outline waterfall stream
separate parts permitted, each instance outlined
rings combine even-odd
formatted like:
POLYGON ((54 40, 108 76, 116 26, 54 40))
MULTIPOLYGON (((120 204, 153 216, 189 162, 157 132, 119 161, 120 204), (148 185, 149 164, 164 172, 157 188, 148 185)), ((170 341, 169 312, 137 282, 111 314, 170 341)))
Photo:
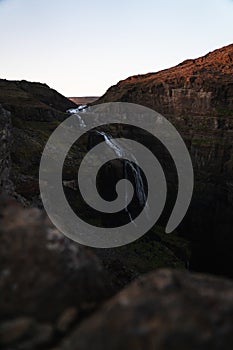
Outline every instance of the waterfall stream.
MULTIPOLYGON (((146 206, 147 196, 145 190, 143 181, 139 166, 136 158, 133 154, 126 149, 121 146, 112 136, 112 135, 104 131, 94 130, 95 134, 101 136, 105 142, 114 152, 120 158, 124 159, 123 170, 124 176, 126 179, 130 179, 130 175, 133 176, 135 183, 135 189, 137 198, 140 206, 142 207, 146 206), (129 157, 134 160, 134 162, 128 161, 129 157)), ((69 110, 69 113, 75 114, 79 120, 79 124, 82 129, 85 129, 86 125, 81 115, 80 114, 85 112, 85 109, 81 110, 69 110)), ((132 216, 128 209, 126 204, 125 210, 133 223, 132 216)), ((125 203, 129 204, 128 203, 128 194, 125 190, 125 203)))

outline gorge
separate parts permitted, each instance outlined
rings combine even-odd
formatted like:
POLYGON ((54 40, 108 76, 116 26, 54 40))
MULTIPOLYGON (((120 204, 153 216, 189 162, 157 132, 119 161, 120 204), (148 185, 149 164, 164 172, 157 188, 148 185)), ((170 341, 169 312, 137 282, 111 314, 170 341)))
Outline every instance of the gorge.
MULTIPOLYGON (((6 350, 48 349, 52 350, 99 349, 103 350, 116 349, 175 349, 231 349, 233 342, 232 334, 233 288, 231 279, 233 275, 233 113, 233 43, 197 59, 189 59, 175 67, 158 72, 130 77, 114 85, 100 98, 68 99, 44 84, 0 79, 0 262, 0 347, 6 350), (116 155, 125 156, 127 152, 115 141, 117 137, 133 138, 147 147, 157 156, 166 174, 168 197, 165 209, 158 223, 145 235, 131 244, 117 248, 103 249, 85 247, 66 238, 50 221, 43 210, 39 188, 39 166, 42 152, 49 137, 56 128, 74 112, 78 117, 79 128, 85 130, 85 113, 95 105, 109 102, 131 102, 148 107, 162 114, 175 126, 182 136, 190 153, 194 167, 195 183, 191 205, 183 221, 173 234, 165 234, 164 228, 177 194, 177 175, 173 160, 167 151, 147 133, 136 127, 110 125, 96 128, 85 134, 71 148, 66 158, 63 170, 63 186, 66 197, 75 212, 85 220, 97 226, 111 227, 114 220, 120 220, 118 216, 101 215, 85 204, 78 189, 77 174, 80 163, 87 152, 100 142, 104 142, 116 155)), ((98 190, 105 199, 110 200, 115 196, 115 183, 122 178, 129 178, 135 189, 135 202, 124 210, 123 223, 133 219, 144 205, 147 194, 146 180, 139 168, 136 157, 134 162, 113 161, 106 164, 98 175, 97 182, 98 190)))

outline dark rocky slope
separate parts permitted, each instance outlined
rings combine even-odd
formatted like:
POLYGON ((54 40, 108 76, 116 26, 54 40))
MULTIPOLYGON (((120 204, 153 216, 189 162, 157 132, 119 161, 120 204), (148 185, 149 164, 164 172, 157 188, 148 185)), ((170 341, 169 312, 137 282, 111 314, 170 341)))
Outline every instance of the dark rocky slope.
POLYGON ((58 118, 59 114, 62 119, 62 112, 66 112, 67 109, 76 107, 76 104, 65 97, 56 91, 50 88, 45 84, 24 81, 12 81, 0 79, 0 103, 3 107, 24 120, 41 120, 39 121, 51 120, 55 117, 58 118))
POLYGON ((233 267, 233 238, 232 234, 233 220, 232 214, 233 206, 233 77, 233 44, 212 52, 201 58, 187 60, 175 67, 156 73, 134 76, 120 82, 108 90, 104 96, 99 99, 97 103, 120 101, 131 102, 147 106, 161 113, 175 125, 183 137, 190 151, 195 171, 195 187, 193 200, 189 211, 179 230, 193 241, 193 249, 192 268, 218 273, 232 275, 233 267))
POLYGON ((53 226, 44 212, 35 208, 25 209, 18 202, 2 195, 0 199, 0 295, 0 349, 45 349, 47 343, 56 342, 69 330, 73 323, 77 323, 96 309, 105 300, 117 290, 98 258, 87 248, 74 243, 64 236, 53 226))
MULTIPOLYGON (((1 150, 4 154, 5 161, 2 163, 2 167, 7 168, 7 163, 11 164, 10 171, 8 166, 9 179, 14 185, 14 192, 30 202, 38 202, 39 187, 38 186, 38 171, 40 158, 47 139, 51 133, 59 124, 63 120, 67 117, 66 110, 70 108, 75 108, 77 105, 46 85, 38 83, 33 83, 25 81, 9 81, 0 79, 0 102, 1 108, 0 113, 1 133, 2 145, 1 150)), ((12 194, 13 188, 8 188, 7 193, 12 194)), ((4 187, 6 191, 6 183, 4 187)))

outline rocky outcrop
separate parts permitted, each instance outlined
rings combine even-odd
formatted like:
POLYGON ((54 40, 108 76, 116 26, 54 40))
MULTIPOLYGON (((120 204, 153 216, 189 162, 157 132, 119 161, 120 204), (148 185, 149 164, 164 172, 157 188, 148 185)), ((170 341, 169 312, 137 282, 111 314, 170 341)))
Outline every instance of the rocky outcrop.
MULTIPOLYGON (((233 198, 232 194, 233 184, 233 57, 233 43, 197 59, 190 59, 172 68, 155 73, 134 76, 120 82, 108 90, 96 103, 122 101, 140 104, 151 108, 161 113, 171 121, 181 134, 189 148, 195 171, 195 189, 191 206, 184 220, 177 231, 192 240, 193 250, 191 267, 196 270, 212 272, 232 276, 233 257, 232 253, 233 245, 232 231, 233 221, 232 213, 233 207, 233 198)), ((160 158, 164 158, 163 151, 159 150, 160 158)), ((145 134, 144 140, 148 139, 145 134)))
MULTIPOLYGON (((233 311, 233 283, 224 279, 174 270, 158 270, 135 281, 105 304, 102 304, 118 291, 114 278, 105 271, 100 261, 91 250, 74 243, 64 237, 51 223, 45 214, 37 209, 25 209, 13 199, 0 196, 0 295, 0 348, 6 350, 31 350, 42 349, 79 350, 132 349, 164 349, 168 350, 183 349, 208 349, 231 350, 233 343, 232 315, 233 311)), ((122 264, 121 269, 124 274, 124 268, 122 264)), ((140 251, 145 259, 144 253, 140 251)))
POLYGON ((0 112, 1 134, 1 147, 0 151, 1 167, 1 182, 5 184, 0 186, 12 195, 15 190, 14 196, 20 197, 21 202, 39 205, 39 192, 38 175, 39 163, 42 152, 47 140, 51 133, 68 115, 64 112, 68 109, 78 107, 74 103, 46 85, 38 83, 32 83, 25 81, 11 81, 0 79, 0 100, 1 108, 0 112))
POLYGON ((65 350, 120 350, 132 349, 139 350, 145 349, 150 350, 178 350, 185 349, 194 350, 198 349, 227 350, 233 349, 233 326, 232 322, 233 308, 233 282, 208 276, 175 271, 176 270, 159 270, 137 280, 104 305, 99 311, 81 324, 62 344, 58 349, 65 350))
POLYGON ((116 85, 110 88, 96 103, 122 101, 133 102, 147 106, 159 112, 176 117, 185 115, 185 114, 198 116, 203 115, 213 115, 213 111, 217 115, 223 115, 232 114, 233 102, 233 88, 232 84, 233 62, 233 44, 220 49, 216 50, 198 59, 190 59, 172 68, 155 73, 133 76, 125 80, 121 81, 116 85))
POLYGON ((78 322, 95 310, 105 300, 114 293, 116 289, 109 276, 104 269, 99 259, 88 249, 72 242, 64 237, 51 223, 45 214, 37 209, 25 209, 13 199, 1 197, 0 202, 1 217, 0 222, 0 345, 1 349, 25 349, 44 348, 45 343, 54 342, 70 329, 74 322, 78 322))
POLYGON ((45 84, 24 81, 11 81, 0 79, 0 102, 4 108, 12 112, 12 114, 23 120, 51 121, 55 118, 60 120, 64 119, 63 113, 68 109, 77 107, 77 105, 54 90, 50 88, 45 84))

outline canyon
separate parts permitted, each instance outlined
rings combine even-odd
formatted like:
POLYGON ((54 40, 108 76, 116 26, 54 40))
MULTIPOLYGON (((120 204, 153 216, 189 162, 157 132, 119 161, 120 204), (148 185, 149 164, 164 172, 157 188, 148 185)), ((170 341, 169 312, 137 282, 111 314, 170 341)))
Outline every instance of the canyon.
MULTIPOLYGON (((160 72, 130 77, 114 85, 101 98, 66 98, 45 84, 0 79, 0 284, 0 347, 5 350, 50 349, 72 350, 79 349, 161 349, 231 349, 233 344, 232 331, 233 291, 232 278, 233 257, 232 253, 233 201, 233 44, 196 59, 190 59, 174 67, 160 72), (120 131, 113 125, 97 128, 73 145, 65 161, 63 172, 63 186, 66 196, 74 211, 97 226, 112 220, 98 215, 84 204, 77 188, 77 171, 81 161, 90 148, 102 141, 118 152, 118 147, 113 138, 121 134, 142 143, 154 153, 165 170, 168 187, 167 204, 160 220, 145 236, 126 246, 108 249, 98 249, 83 246, 68 239, 52 224, 43 209, 39 188, 39 165, 42 152, 51 133, 72 114, 68 110, 77 110, 80 129, 84 127, 84 115, 92 105, 109 102, 126 102, 139 104, 150 108, 164 115, 180 132, 189 150, 194 167, 195 183, 191 205, 183 221, 173 234, 165 234, 164 227, 177 194, 177 176, 174 164, 166 149, 149 134, 135 128, 121 126, 120 131), (87 104, 87 109, 78 112, 78 105, 87 104)), ((115 183, 122 176, 131 176, 137 191, 142 192, 142 184, 137 167, 128 166, 133 172, 126 171, 122 162, 115 162, 100 171, 99 191, 107 196, 112 185, 108 183, 110 177, 115 183)))

